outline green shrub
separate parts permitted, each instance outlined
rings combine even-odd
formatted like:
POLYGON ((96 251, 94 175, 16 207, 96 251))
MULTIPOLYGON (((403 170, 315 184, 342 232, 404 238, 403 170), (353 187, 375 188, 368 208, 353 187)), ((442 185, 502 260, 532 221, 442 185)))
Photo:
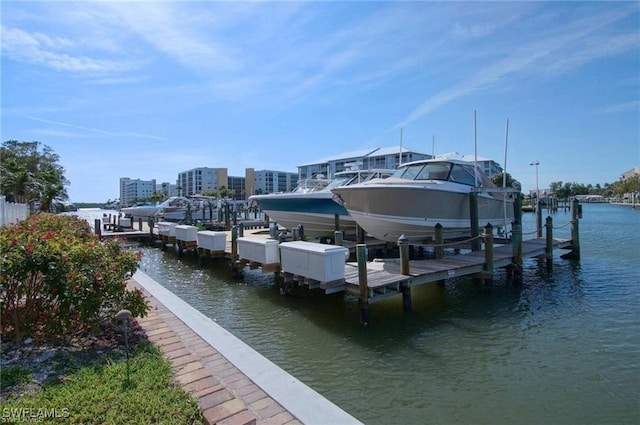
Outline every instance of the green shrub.
POLYGON ((133 317, 144 316, 149 309, 146 300, 139 290, 127 290, 126 281, 136 270, 140 254, 125 248, 117 241, 102 242, 92 233, 88 223, 78 217, 48 214, 35 214, 17 224, 0 229, 0 278, 1 328, 3 336, 12 333, 18 342, 23 334, 46 336, 50 337, 84 330, 96 324, 104 317, 113 317, 117 311, 125 308, 131 311, 133 317))

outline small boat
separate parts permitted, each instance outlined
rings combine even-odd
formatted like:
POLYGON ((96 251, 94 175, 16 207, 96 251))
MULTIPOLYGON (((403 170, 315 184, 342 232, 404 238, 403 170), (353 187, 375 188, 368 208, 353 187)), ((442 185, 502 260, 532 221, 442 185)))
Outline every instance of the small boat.
POLYGON ((359 183, 375 178, 384 178, 390 176, 395 170, 378 169, 366 170, 351 169, 336 173, 333 179, 314 184, 314 179, 307 179, 292 192, 261 195, 253 195, 248 199, 252 202, 256 202, 259 206, 273 221, 290 230, 302 224, 305 237, 332 237, 335 230, 336 214, 339 218, 339 227, 345 234, 355 232, 356 224, 345 208, 333 199, 332 188, 359 183))
POLYGON ((478 213, 481 227, 490 222, 496 229, 505 228, 513 219, 513 201, 486 176, 474 163, 451 158, 436 158, 405 163, 388 179, 376 179, 353 185, 336 187, 332 189, 337 201, 342 204, 357 223, 371 236, 384 241, 395 242, 403 235, 413 243, 428 243, 434 239, 434 227, 438 224, 442 225, 445 239, 461 238, 470 236, 470 192, 478 190, 478 213))
MULTIPOLYGON (((203 196, 191 196, 187 197, 181 196, 175 196, 169 198, 159 205, 158 211, 153 215, 156 222, 162 221, 181 222, 201 219, 206 220, 213 212, 217 210, 217 202, 215 202, 215 198, 203 196), (209 203, 214 203, 210 208, 209 203), (208 211, 211 207, 212 211, 208 211)), ((217 212, 214 213, 217 217, 217 212)))
POLYGON ((160 207, 159 203, 155 204, 143 204, 122 208, 120 211, 126 216, 134 218, 132 219, 142 218, 146 220, 150 217, 153 217, 160 207))

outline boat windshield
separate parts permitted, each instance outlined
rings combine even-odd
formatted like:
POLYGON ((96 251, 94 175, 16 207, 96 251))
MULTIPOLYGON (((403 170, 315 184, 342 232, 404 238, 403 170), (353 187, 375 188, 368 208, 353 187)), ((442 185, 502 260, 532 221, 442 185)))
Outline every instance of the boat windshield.
POLYGON ((314 178, 310 178, 299 181, 297 187, 292 192, 298 193, 315 192, 323 189, 329 184, 329 180, 314 178))
POLYGON ((346 186, 371 180, 375 178, 387 178, 393 174, 392 170, 377 169, 373 170, 363 170, 344 172, 339 173, 323 191, 329 191, 334 188, 339 187, 346 186))
POLYGON ((330 191, 332 188, 344 186, 348 185, 357 180, 357 174, 345 174, 347 175, 336 176, 322 191, 330 191))
MULTIPOLYGON (((410 164, 398 169, 393 177, 412 180, 433 180, 448 181, 473 186, 476 184, 475 172, 473 164, 460 164, 448 162, 429 162, 425 163, 410 164)), ((478 179, 478 184, 482 187, 483 180, 480 175, 478 179)))

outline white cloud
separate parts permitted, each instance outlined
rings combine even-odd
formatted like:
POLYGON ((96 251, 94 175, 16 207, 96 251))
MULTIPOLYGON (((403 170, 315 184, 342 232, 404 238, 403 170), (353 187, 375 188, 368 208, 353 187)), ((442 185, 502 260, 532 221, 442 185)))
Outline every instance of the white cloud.
MULTIPOLYGON (((636 49, 638 45, 638 32, 612 35, 603 29, 638 12, 637 8, 624 6, 599 13, 588 13, 585 18, 575 20, 561 27, 542 28, 529 39, 518 39, 505 50, 502 57, 488 63, 479 64, 478 71, 469 76, 462 82, 440 91, 428 98, 392 128, 401 128, 446 104, 482 89, 499 83, 509 76, 514 80, 532 75, 558 75, 566 73, 592 61, 636 49)), ((468 66, 473 69, 474 64, 468 66)))
POLYGON ((51 37, 45 34, 38 32, 31 33, 20 29, 2 26, 2 46, 3 54, 14 60, 21 61, 48 67, 58 71, 85 72, 110 72, 123 70, 121 65, 112 61, 101 59, 96 59, 83 55, 74 56, 63 51, 74 46, 70 40, 60 37, 51 37))

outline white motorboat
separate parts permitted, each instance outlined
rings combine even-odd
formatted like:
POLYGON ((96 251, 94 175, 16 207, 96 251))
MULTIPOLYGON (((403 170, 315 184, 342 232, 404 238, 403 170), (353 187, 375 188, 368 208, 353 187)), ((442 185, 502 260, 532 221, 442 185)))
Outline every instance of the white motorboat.
POLYGON ((146 220, 150 217, 153 217, 160 207, 160 203, 156 204, 141 204, 123 208, 120 211, 126 216, 134 218, 132 219, 142 218, 146 220))
POLYGON ((154 216, 155 222, 163 221, 182 222, 186 220, 207 220, 210 215, 215 213, 217 217, 217 205, 215 198, 200 196, 187 197, 181 196, 175 196, 167 199, 160 205, 154 216), (213 202, 212 206, 208 205, 213 202))
POLYGON ((319 185, 312 185, 309 181, 305 181, 300 188, 296 188, 293 192, 250 196, 249 201, 257 202, 259 206, 271 219, 287 229, 295 229, 299 224, 303 226, 305 236, 312 237, 332 237, 335 230, 336 214, 339 219, 339 227, 345 234, 355 232, 356 224, 343 206, 333 200, 332 188, 363 182, 375 178, 384 178, 393 174, 394 170, 379 169, 371 170, 361 170, 354 169, 336 173, 335 177, 327 184, 319 185))
POLYGON ((468 237, 471 231, 470 210, 470 192, 478 191, 478 214, 480 227, 490 223, 497 229, 504 229, 513 219, 513 202, 507 194, 496 186, 483 172, 472 163, 456 159, 429 159, 402 164, 393 175, 386 179, 375 179, 359 184, 336 187, 332 189, 337 201, 342 204, 357 223, 372 236, 383 241, 396 242, 402 234, 413 243, 428 243, 434 239, 434 227, 438 224, 442 225, 445 239, 468 237))

